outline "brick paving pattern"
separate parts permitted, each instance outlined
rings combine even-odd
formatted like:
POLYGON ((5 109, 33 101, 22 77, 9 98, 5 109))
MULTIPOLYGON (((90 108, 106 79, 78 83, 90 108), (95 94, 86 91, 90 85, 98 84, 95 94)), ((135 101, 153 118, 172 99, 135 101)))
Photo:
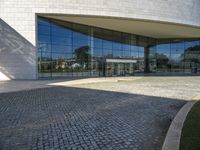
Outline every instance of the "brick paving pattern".
POLYGON ((30 149, 35 150, 86 150, 122 150, 160 150, 166 133, 171 121, 179 110, 186 102, 181 100, 148 96, 122 93, 116 92, 101 91, 97 90, 76 88, 58 87, 52 87, 19 92, 5 93, 0 94, 0 150, 26 150, 30 149))

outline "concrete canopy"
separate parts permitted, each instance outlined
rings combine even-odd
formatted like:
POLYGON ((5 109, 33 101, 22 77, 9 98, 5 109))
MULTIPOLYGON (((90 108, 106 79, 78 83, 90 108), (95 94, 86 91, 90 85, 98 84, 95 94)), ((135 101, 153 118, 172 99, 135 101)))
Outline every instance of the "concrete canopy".
POLYGON ((50 18, 55 19, 72 22, 86 25, 98 27, 108 29, 124 32, 129 33, 146 36, 154 38, 200 38, 200 27, 172 23, 166 22, 159 22, 147 20, 138 20, 124 18, 104 17, 89 16, 65 15, 39 14, 39 16, 47 17, 50 18))

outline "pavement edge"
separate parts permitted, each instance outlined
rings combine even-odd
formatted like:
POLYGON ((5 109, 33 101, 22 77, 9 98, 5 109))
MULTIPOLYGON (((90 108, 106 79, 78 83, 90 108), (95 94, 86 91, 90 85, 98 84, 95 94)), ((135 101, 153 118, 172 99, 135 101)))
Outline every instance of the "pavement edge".
POLYGON ((194 105, 197 101, 198 102, 194 97, 192 100, 192 101, 187 102, 181 109, 177 114, 171 124, 169 128, 163 144, 162 150, 179 150, 181 135, 183 126, 187 116, 191 109, 194 105))

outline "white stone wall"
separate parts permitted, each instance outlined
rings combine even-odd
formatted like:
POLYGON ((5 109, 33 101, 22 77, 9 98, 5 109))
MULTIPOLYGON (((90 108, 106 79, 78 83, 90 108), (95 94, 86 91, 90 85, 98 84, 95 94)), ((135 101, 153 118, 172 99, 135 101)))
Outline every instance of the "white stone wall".
POLYGON ((0 20, 0 80, 7 79, 35 79, 36 77, 36 51, 35 46, 31 43, 24 37, 5 22, 1 19, 0 20))
MULTIPOLYGON (((196 26, 200 27, 200 0, 0 0, 0 18, 5 22, 29 42, 34 46, 36 45, 35 29, 35 19, 36 13, 43 13, 66 14, 90 15, 105 16, 122 17, 136 19, 141 19, 159 21, 167 22, 184 24, 189 25, 196 26)), ((35 65, 30 66, 33 70, 23 76, 19 77, 17 75, 11 78, 36 78, 36 48, 35 51, 35 55, 31 56, 35 58, 35 65)), ((32 48, 31 50, 27 48, 27 52, 29 52, 32 54, 32 48)), ((0 56, 2 47, 0 44, 0 56)), ((20 66, 15 65, 16 69, 20 66)))

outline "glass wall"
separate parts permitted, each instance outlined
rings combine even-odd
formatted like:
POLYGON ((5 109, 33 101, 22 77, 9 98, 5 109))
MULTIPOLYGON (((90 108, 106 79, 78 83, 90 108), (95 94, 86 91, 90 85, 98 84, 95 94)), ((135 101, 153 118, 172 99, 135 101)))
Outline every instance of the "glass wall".
POLYGON ((39 77, 77 77, 104 76, 126 76, 143 73, 170 72, 195 73, 200 72, 200 40, 160 40, 136 35, 114 31, 100 28, 77 24, 69 22, 42 18, 38 17, 38 67, 39 77))
POLYGON ((157 68, 157 72, 162 72, 181 73, 200 73, 200 66, 199 68, 200 62, 200 40, 198 39, 182 39, 176 40, 178 39, 174 40, 157 40, 156 53, 157 68))
POLYGON ((200 73, 200 40, 195 40, 191 41, 188 40, 184 42, 186 43, 184 44, 185 48, 184 56, 182 56, 182 60, 183 60, 185 64, 184 67, 184 71, 187 73, 200 73))

